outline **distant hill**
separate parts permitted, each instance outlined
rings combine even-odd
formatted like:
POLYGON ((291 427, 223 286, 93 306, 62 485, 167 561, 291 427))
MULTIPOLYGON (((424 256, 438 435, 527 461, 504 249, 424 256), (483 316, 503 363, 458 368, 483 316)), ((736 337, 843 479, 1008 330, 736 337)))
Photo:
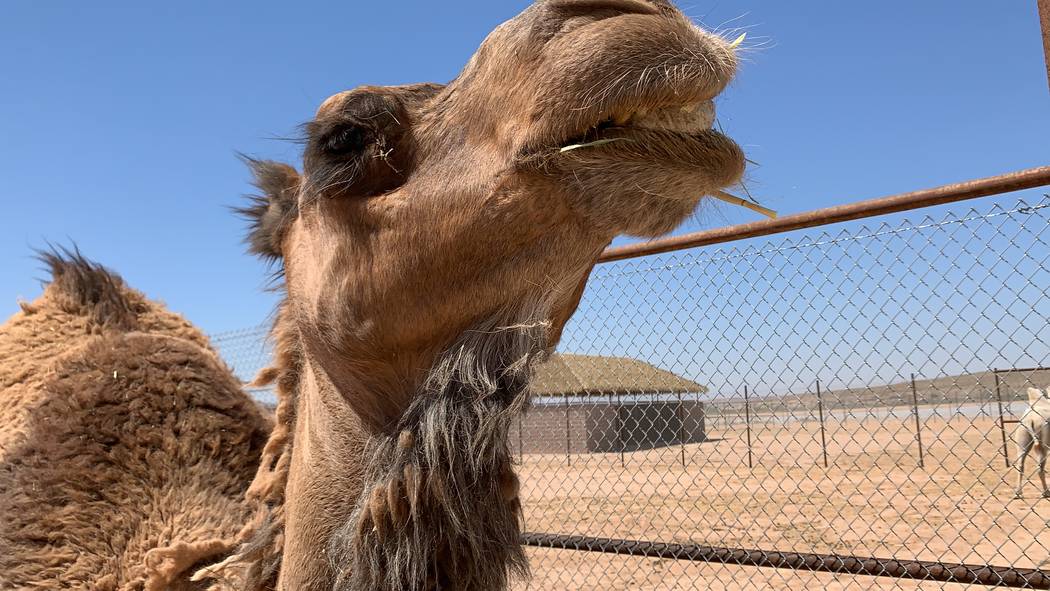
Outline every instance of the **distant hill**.
MULTIPOLYGON (((919 405, 969 404, 996 403, 998 399, 996 392, 996 377, 992 371, 974 373, 928 379, 915 378, 915 397, 919 405)), ((846 409, 909 406, 913 404, 912 386, 909 380, 891 384, 839 389, 822 390, 821 395, 825 409, 846 409)), ((999 389, 1003 402, 1027 400, 1026 389, 1030 387, 1050 388, 1050 369, 1020 372, 999 373, 999 389)), ((817 397, 814 388, 813 392, 756 398, 751 399, 752 412, 804 412, 817 410, 817 397)), ((724 413, 743 412, 743 399, 735 398, 731 400, 713 400, 708 403, 724 413)))

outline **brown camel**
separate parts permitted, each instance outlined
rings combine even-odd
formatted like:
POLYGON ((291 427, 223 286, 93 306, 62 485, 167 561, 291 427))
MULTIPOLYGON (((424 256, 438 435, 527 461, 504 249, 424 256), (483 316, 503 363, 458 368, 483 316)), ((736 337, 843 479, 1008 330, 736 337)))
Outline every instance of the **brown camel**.
POLYGON ((258 381, 276 381, 279 398, 276 427, 249 495, 260 508, 239 552, 200 576, 246 575, 255 589, 387 591, 448 590, 498 591, 528 568, 520 542, 518 488, 507 441, 509 423, 527 404, 530 367, 557 343, 600 252, 618 234, 654 236, 669 232, 694 211, 703 196, 740 180, 745 159, 735 142, 710 129, 714 99, 735 74, 735 52, 728 42, 696 27, 666 0, 542 0, 494 31, 452 83, 358 88, 326 99, 308 126, 302 173, 280 163, 251 161, 262 196, 246 212, 253 221, 250 243, 254 252, 281 262, 285 295, 275 322, 276 362, 258 381))
POLYGON ((97 591, 176 591, 203 588, 188 579, 201 566, 229 553, 251 509, 243 499, 273 422, 246 394, 209 346, 207 338, 185 320, 123 284, 121 278, 73 253, 43 254, 53 277, 43 294, 0 327, 0 589, 91 589, 97 591))

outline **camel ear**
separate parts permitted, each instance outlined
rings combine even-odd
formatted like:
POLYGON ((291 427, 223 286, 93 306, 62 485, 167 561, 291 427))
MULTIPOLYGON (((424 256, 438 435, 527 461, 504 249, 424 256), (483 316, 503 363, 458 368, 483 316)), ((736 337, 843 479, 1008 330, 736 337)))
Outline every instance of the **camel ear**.
POLYGON ((279 162, 242 157, 253 173, 253 184, 261 193, 252 197, 249 206, 234 209, 250 222, 247 240, 250 252, 269 260, 277 260, 282 258, 282 243, 285 232, 296 216, 301 177, 294 167, 279 162))

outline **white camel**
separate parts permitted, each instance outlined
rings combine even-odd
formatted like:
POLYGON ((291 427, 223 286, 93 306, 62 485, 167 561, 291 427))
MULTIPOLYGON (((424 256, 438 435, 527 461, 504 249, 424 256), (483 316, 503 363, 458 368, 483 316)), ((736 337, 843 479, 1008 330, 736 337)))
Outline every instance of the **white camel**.
POLYGON ((1020 420, 1014 434, 1014 441, 1018 450, 1018 457, 1015 465, 1018 472, 1017 487, 1015 497, 1020 499, 1024 477, 1024 464, 1028 454, 1034 450, 1039 462, 1039 474, 1043 490, 1042 498, 1050 498, 1050 490, 1047 486, 1046 473, 1046 464, 1047 458, 1050 453, 1050 387, 1045 392, 1035 388, 1028 388, 1029 407, 1020 420))

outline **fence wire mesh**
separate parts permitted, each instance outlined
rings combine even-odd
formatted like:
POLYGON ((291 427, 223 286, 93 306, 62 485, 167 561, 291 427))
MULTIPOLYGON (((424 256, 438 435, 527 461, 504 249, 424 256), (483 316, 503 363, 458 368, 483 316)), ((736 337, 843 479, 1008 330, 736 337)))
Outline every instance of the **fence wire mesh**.
MULTIPOLYGON (((958 207, 943 216, 857 222, 719 248, 679 252, 598 266, 555 356, 537 371, 533 407, 510 434, 523 486, 525 528, 530 532, 803 553, 1050 569, 1050 503, 1035 472, 1040 461, 1031 453, 1017 498, 1017 433, 1043 425, 1050 412, 1027 425, 1028 389, 1050 386, 1050 196, 1033 203, 1000 201, 984 211, 958 207)), ((533 590, 963 588, 967 585, 532 547, 533 590)), ((269 359, 261 328, 213 338, 229 362, 245 380, 269 359)))

